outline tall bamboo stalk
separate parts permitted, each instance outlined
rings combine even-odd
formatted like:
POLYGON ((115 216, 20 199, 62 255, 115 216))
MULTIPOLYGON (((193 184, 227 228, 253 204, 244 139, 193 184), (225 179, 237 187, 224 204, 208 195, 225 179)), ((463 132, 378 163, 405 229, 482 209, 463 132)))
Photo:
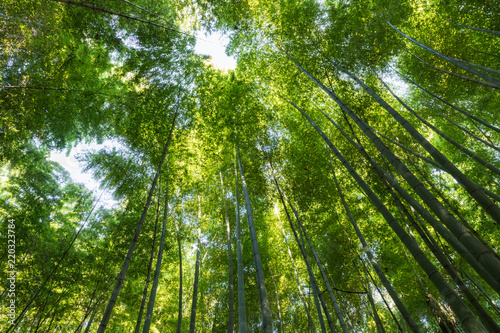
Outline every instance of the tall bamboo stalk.
MULTIPOLYGON (((320 291, 319 286, 313 272, 310 264, 308 258, 303 240, 299 239, 286 205, 283 192, 282 192, 274 175, 274 172, 271 165, 272 176, 279 195, 288 220, 296 241, 299 247, 306 265, 312 286, 319 318, 322 330, 322 332, 325 332, 325 326, 323 323, 321 309, 318 303, 321 303, 321 307, 322 307, 326 317, 331 333, 337 332, 334 325, 325 302, 320 291)), ((302 231, 299 225, 300 235, 302 239, 302 231)))
MULTIPOLYGON (((304 295, 298 276, 297 271, 290 248, 286 243, 288 253, 292 266, 300 297, 303 303, 308 319, 309 324, 311 328, 314 333, 316 332, 316 328, 313 319, 312 319, 309 307, 304 295)), ((284 239, 286 240, 286 236, 279 214, 277 214, 277 216, 284 239)))
POLYGON ((324 283, 327 288, 330 298, 335 310, 336 315, 339 320, 341 327, 344 333, 348 333, 348 329, 335 296, 326 276, 318 255, 314 248, 306 230, 303 225, 296 209, 292 206, 290 202, 286 197, 287 196, 283 194, 288 202, 295 216, 298 225, 305 237, 307 241, 317 265, 320 271, 324 283))
POLYGON ((273 333, 272 324, 271 312, 266 289, 264 278, 263 268, 261 259, 256 231, 255 227, 250 199, 244 174, 239 148, 237 146, 237 151, 242 185, 245 198, 246 208, 250 232, 254 262, 256 269, 257 281, 260 303, 261 312, 263 321, 263 331, 266 333, 273 333))
POLYGON ((469 149, 465 147, 453 139, 426 120, 421 116, 412 108, 399 98, 382 79, 383 78, 378 77, 381 82, 403 107, 416 117, 423 123, 430 128, 436 133, 457 148, 457 149, 466 154, 483 166, 487 168, 499 176, 500 176, 500 169, 489 163, 469 149))
POLYGON ((147 213, 156 185, 159 176, 161 171, 161 168, 167 154, 168 148, 178 113, 178 110, 174 115, 169 135, 163 151, 157 171, 152 183, 143 211, 136 229, 125 260, 119 275, 118 274, 118 279, 107 306, 99 327, 97 333, 104 333, 105 330, 110 318, 117 299, 122 286, 132 258, 140 233, 141 229, 146 217, 147 213))
POLYGON ((174 220, 174 222, 176 230, 176 235, 178 248, 179 268, 179 282, 178 305, 178 311, 177 326, 176 333, 181 333, 182 323, 182 311, 183 313, 182 303, 183 289, 182 291, 183 286, 182 263, 182 253, 181 238, 178 221, 174 220))
MULTIPOLYGON (((390 162, 416 193, 457 238, 477 259, 490 273, 496 281, 500 283, 500 262, 475 238, 469 232, 435 197, 401 161, 375 134, 372 128, 358 116, 331 90, 326 87, 315 77, 300 65, 292 56, 288 55, 298 68, 302 71, 331 97, 355 122, 358 126, 370 139, 376 147, 390 162)), ((329 59, 330 62, 343 71, 359 84, 405 128, 436 160, 443 167, 458 181, 485 210, 494 220, 500 222, 500 208, 446 158, 434 147, 410 124, 405 119, 370 88, 350 72, 329 59)))
POLYGON ((440 57, 440 58, 444 59, 458 67, 476 75, 477 76, 485 80, 494 84, 496 89, 500 89, 500 80, 490 75, 476 70, 466 65, 461 61, 457 61, 457 59, 447 56, 419 42, 405 34, 398 29, 389 22, 386 23, 401 35, 415 44, 429 52, 440 57))
POLYGON ((153 312, 159 280, 161 269, 165 239, 166 228, 166 224, 168 213, 168 181, 167 186, 165 192, 165 202, 163 219, 161 235, 157 257, 154 278, 148 302, 146 316, 143 328, 143 333, 148 333, 152 322, 153 312))
POLYGON ((159 217, 160 199, 161 188, 159 186, 157 207, 153 241, 148 268, 147 276, 143 292, 143 296, 141 302, 141 304, 134 332, 139 333, 142 321, 142 317, 145 306, 151 274, 154 255, 156 244, 157 229, 159 217))
POLYGON ((238 179, 238 174, 236 162, 237 159, 235 155, 234 172, 235 170, 235 206, 236 220, 237 242, 237 258, 238 290, 238 311, 239 333, 246 333, 248 329, 247 328, 246 309, 245 302, 244 279, 243 261, 241 229, 239 207, 238 179))
POLYGON ((301 109, 292 102, 286 100, 290 103, 307 119, 327 144, 335 155, 362 189, 373 204, 386 220, 390 226, 403 243, 408 249, 414 258, 437 288, 447 302, 451 307, 464 328, 468 332, 487 332, 481 324, 470 311, 464 303, 449 285, 429 259, 424 254, 417 243, 413 240, 399 224, 392 214, 377 196, 343 156, 328 138, 308 115, 301 109))
POLYGON ((318 107, 317 107, 347 140, 368 160, 379 174, 380 178, 388 182, 387 186, 389 191, 392 192, 391 186, 428 222, 432 225, 434 229, 444 237, 447 241, 485 280, 495 291, 500 294, 500 286, 484 266, 480 263, 477 260, 451 232, 447 229, 438 221, 421 205, 392 177, 372 158, 367 154, 363 147, 353 141, 351 137, 331 118, 318 107))
POLYGON ((407 82, 411 83, 423 91, 444 104, 449 106, 457 111, 474 120, 489 128, 498 133, 500 133, 500 128, 497 127, 470 113, 438 96, 417 83, 417 82, 402 74, 396 70, 396 72, 400 78, 407 82))
POLYGON ((231 241, 231 236, 230 223, 228 214, 227 201, 225 194, 222 172, 220 172, 222 195, 223 195, 222 199, 224 202, 224 208, 226 227, 227 235, 228 257, 228 286, 229 284, 228 293, 228 317, 227 332, 232 333, 234 328, 234 292, 233 269, 233 265, 231 241))
MULTIPOLYGON (((319 80, 306 70, 292 58, 291 58, 299 68, 307 75, 333 99, 355 122, 362 131, 367 135, 377 148, 391 163, 401 175, 422 199, 452 232, 456 233, 459 240, 462 235, 463 228, 453 215, 449 213, 443 205, 421 183, 413 174, 376 135, 371 127, 365 122, 338 97, 335 93, 324 86, 319 80)), ((490 199, 465 175, 438 150, 429 142, 403 117, 391 106, 355 75, 329 58, 328 61, 349 76, 369 94, 404 127, 413 138, 451 175, 464 187, 467 191, 485 210, 494 220, 500 223, 500 208, 490 199)), ((500 262, 494 263, 487 258, 489 265, 496 265, 500 267, 500 262)), ((471 251, 478 244, 470 244, 471 251)), ((464 237, 464 241, 467 242, 468 237, 464 237)))

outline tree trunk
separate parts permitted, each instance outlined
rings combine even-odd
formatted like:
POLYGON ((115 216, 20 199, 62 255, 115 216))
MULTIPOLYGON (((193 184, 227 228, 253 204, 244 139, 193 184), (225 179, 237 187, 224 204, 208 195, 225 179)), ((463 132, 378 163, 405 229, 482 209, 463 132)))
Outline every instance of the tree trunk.
POLYGON ((120 0, 122 1, 141 10, 150 14, 162 20, 168 24, 170 25, 171 24, 162 17, 148 10, 133 3, 129 1, 125 0, 120 0))
POLYGON ((277 302, 278 312, 280 324, 280 328, 279 332, 281 333, 284 333, 283 322, 280 305, 279 300, 279 296, 277 287, 272 270, 270 266, 269 265, 269 269, 271 273, 271 278, 275 289, 275 293, 277 302))
MULTIPOLYGON (((401 326, 399 322, 387 301, 384 295, 384 294, 376 283, 373 277, 370 272, 366 269, 365 272, 367 272, 369 277, 371 281, 381 298, 386 308, 390 314, 399 331, 401 332, 405 332, 401 326)), ((360 260, 363 265, 364 269, 366 266, 363 260, 359 257, 360 260)))
MULTIPOLYGON (((400 143, 393 140, 388 137, 377 131, 378 135, 406 151, 417 157, 423 161, 431 165, 435 168, 445 172, 448 173, 448 171, 439 164, 436 162, 403 145, 400 143)), ((500 202, 500 196, 497 194, 487 189, 476 183, 472 183, 480 189, 491 198, 497 201, 498 202, 500 202)), ((457 182, 459 182, 458 179, 457 182)))
POLYGON ((94 320, 95 315, 97 312, 97 306, 92 313, 92 314, 87 325, 84 333, 89 333, 90 330, 93 322, 94 320))
POLYGON ((500 31, 491 30, 467 25, 455 22, 448 19, 445 19, 448 21, 459 26, 469 29, 477 31, 483 32, 500 36, 500 31))
POLYGON ((311 278, 310 277, 310 282, 312 289, 315 306, 317 312, 318 318, 320 325, 321 331, 322 333, 326 333, 326 326, 324 322, 321 305, 319 299, 319 297, 320 293, 317 286, 317 282, 316 284, 313 283, 311 278))
POLYGON ((113 15, 126 18, 127 19, 136 21, 148 24, 168 30, 178 33, 184 34, 183 33, 179 31, 153 22, 140 19, 133 17, 120 13, 105 9, 106 8, 101 8, 94 5, 88 4, 82 2, 78 2, 69 0, 52 0, 54 1, 63 3, 77 6, 87 8, 94 10, 99 11, 113 15))
POLYGON ((442 191, 437 188, 420 169, 409 155, 405 152, 409 161, 426 182, 427 182, 443 201, 455 214, 469 230, 485 247, 499 259, 500 259, 498 255, 494 250, 477 232, 468 222, 462 215, 458 210, 458 208, 446 198, 442 191))
MULTIPOLYGON (((500 148, 499 148, 486 136, 487 140, 482 139, 463 126, 460 125, 444 114, 440 112, 431 105, 430 102, 425 99, 424 100, 424 101, 430 109, 432 109, 437 113, 439 117, 441 117, 445 119, 459 129, 464 132, 468 135, 486 146, 491 148, 497 151, 498 152, 500 152, 500 148)), ((477 129, 484 135, 485 135, 483 131, 472 122, 476 128, 477 129)))
POLYGON ((500 332, 500 328, 493 319, 483 307, 465 284, 451 263, 446 257, 441 249, 432 236, 425 227, 425 225, 416 215, 418 223, 413 219, 409 213, 405 211, 406 216, 422 239, 448 273, 449 275, 475 310, 481 321, 490 332, 500 332))
POLYGON ((432 312, 435 316, 439 326, 443 333, 458 333, 456 326, 456 322, 450 319, 448 315, 442 308, 438 301, 433 298, 429 293, 427 301, 432 312))
POLYGON ((81 226, 76 233, 56 264, 47 276, 35 293, 28 302, 22 310, 20 314, 15 319, 14 324, 11 324, 5 333, 8 333, 14 329, 22 319, 26 313, 29 309, 31 305, 37 298, 47 283, 52 277, 58 269, 61 263, 69 252, 73 246, 73 245, 86 225, 91 215, 96 207, 103 193, 102 191, 99 198, 90 211, 81 226))
POLYGON ((495 69, 490 68, 483 66, 471 63, 464 60, 462 60, 455 58, 453 58, 449 57, 455 61, 457 61, 465 65, 472 66, 477 68, 491 73, 494 74, 500 75, 500 71, 495 69))
POLYGON ((419 57, 407 49, 408 48, 403 47, 404 50, 418 60, 424 64, 436 70, 455 77, 468 81, 482 85, 487 87, 491 87, 497 89, 499 89, 497 85, 492 83, 476 79, 463 75, 458 74, 441 68, 433 65, 419 57))
POLYGON ((108 251, 108 254, 105 261, 103 265, 103 269, 102 269, 91 296, 89 301, 84 315, 74 332, 76 333, 80 333, 83 328, 83 325, 88 316, 92 313, 94 313, 94 310, 98 304, 100 304, 103 295, 102 294, 97 298, 99 299, 95 300, 95 297, 100 283, 104 274, 104 271, 107 264, 111 256, 111 251, 108 251))
MULTIPOLYGON (((407 168, 380 140, 372 130, 370 126, 363 121, 342 101, 333 92, 328 89, 312 75, 299 65, 301 69, 313 79, 352 118, 363 132, 369 137, 377 148, 393 165, 424 202, 428 203, 428 205, 450 230, 455 233, 458 239, 464 236, 463 231, 463 227, 446 209, 420 182, 407 168)), ((360 85, 406 129, 417 142, 449 173, 465 188, 468 192, 485 210, 495 220, 500 223, 500 208, 496 205, 477 188, 465 175, 438 150, 433 146, 408 122, 401 115, 370 88, 350 72, 334 62, 330 59, 327 59, 334 65, 348 75, 356 82, 360 85)), ((496 265, 500 267, 500 263, 490 259, 482 259, 490 265, 496 265)), ((476 244, 472 241, 470 251, 477 251, 476 244)), ((469 237, 463 237, 466 244, 469 237)), ((480 248, 479 255, 483 252, 480 248)))
MULTIPOLYGON (((370 126, 357 116, 334 92, 323 85, 319 80, 306 70, 290 56, 297 66, 319 86, 355 121, 358 126, 370 139, 377 148, 392 164, 415 191, 452 232, 456 233, 458 239, 463 236, 463 227, 430 192, 421 183, 375 134, 370 126)), ((330 59, 327 60, 353 79, 357 83, 368 93, 399 122, 420 145, 449 173, 464 187, 467 191, 485 210, 494 220, 500 223, 500 208, 495 204, 481 191, 466 176, 437 149, 432 145, 405 119, 401 115, 370 88, 354 75, 330 59)), ((482 259, 490 265, 497 265, 500 269, 500 262, 490 259, 482 259)), ((476 245, 472 240, 470 251, 477 251, 476 245)), ((464 237, 464 242, 468 243, 469 237, 464 237)), ((483 252, 479 248, 478 256, 483 252)))
POLYGON ((372 308, 373 316, 376 324, 377 330, 378 333, 385 333, 385 330, 382 322, 378 314, 375 303, 373 298, 372 293, 370 286, 370 282, 366 266, 363 265, 364 268, 367 285, 367 292, 370 305, 372 308))
POLYGON ((460 144, 433 125, 427 121, 417 113, 397 96, 379 76, 379 79, 382 83, 388 90, 398 101, 401 105, 423 123, 430 128, 436 133, 446 140, 462 152, 466 154, 483 166, 487 168, 496 174, 500 176, 500 170, 480 157, 470 150, 460 144))
POLYGON ((468 117, 497 132, 500 133, 500 129, 497 127, 473 115, 454 105, 448 102, 447 101, 431 92, 420 85, 406 76, 402 74, 398 71, 396 70, 397 75, 400 77, 405 81, 409 82, 413 84, 423 91, 430 95, 441 102, 449 106, 468 117))
POLYGON ((342 314, 335 296, 334 297, 333 291, 329 283, 318 256, 312 244, 297 212, 290 202, 285 196, 294 214, 297 221, 299 227, 302 231, 307 241, 321 274, 323 281, 326 286, 329 293, 330 298, 335 310, 336 314, 341 326, 344 333, 348 333, 348 330, 342 314))
POLYGON ((371 264, 391 298, 401 314, 412 330, 414 332, 421 332, 415 321, 404 304, 400 299, 397 293, 374 257, 356 221, 353 216, 345 199, 339 184, 332 164, 330 159, 330 164, 337 191, 341 199, 345 211, 356 233, 371 264))
POLYGON ((182 254, 181 239, 178 226, 176 221, 177 241, 178 245, 179 267, 179 287, 178 308, 178 317, 177 328, 176 333, 181 333, 182 313, 182 293, 183 295, 182 288, 182 254))
POLYGON ((464 270, 462 268, 458 267, 459 271, 468 278, 468 279, 479 291, 479 293, 483 295, 486 300, 490 305, 490 307, 489 308, 494 310, 499 317, 500 315, 500 308, 491 297, 491 294, 485 291, 481 285, 472 277, 464 270))

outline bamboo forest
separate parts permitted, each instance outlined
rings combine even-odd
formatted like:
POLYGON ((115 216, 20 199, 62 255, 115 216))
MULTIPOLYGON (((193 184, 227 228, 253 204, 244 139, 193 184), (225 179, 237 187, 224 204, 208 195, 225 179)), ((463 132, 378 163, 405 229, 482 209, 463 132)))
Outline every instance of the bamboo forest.
POLYGON ((0 332, 23 332, 163 332, 307 332, 500 332, 500 0, 1 0, 0 5, 0 332), (213 33, 225 37, 225 53, 237 62, 234 68, 221 68, 195 46, 213 33), (91 148, 76 154, 79 166, 99 187, 92 191, 50 156, 61 151, 68 155, 83 144, 91 148))

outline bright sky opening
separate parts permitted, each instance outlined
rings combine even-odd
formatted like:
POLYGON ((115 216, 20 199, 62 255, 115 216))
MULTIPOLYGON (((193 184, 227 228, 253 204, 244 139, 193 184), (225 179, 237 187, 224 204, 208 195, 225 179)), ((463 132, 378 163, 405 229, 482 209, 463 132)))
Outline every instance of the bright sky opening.
POLYGON ((213 32, 209 34, 205 31, 201 31, 196 33, 196 40, 195 53, 202 55, 207 55, 211 56, 211 63, 217 68, 223 70, 232 70, 236 68, 236 60, 232 57, 227 56, 225 51, 226 47, 229 42, 229 38, 226 36, 218 32, 213 32))
POLYGON ((101 149, 107 147, 118 147, 121 145, 116 142, 111 140, 107 140, 101 144, 93 143, 89 144, 81 143, 71 149, 69 156, 67 156, 67 150, 58 151, 54 150, 50 152, 49 160, 59 163, 65 170, 69 172, 70 176, 74 182, 82 184, 88 189, 93 192, 95 197, 99 198, 103 192, 98 204, 99 207, 110 208, 114 207, 118 202, 114 200, 110 191, 99 189, 99 182, 93 179, 91 173, 82 171, 83 166, 76 158, 79 154, 83 154, 87 151, 92 151, 96 152, 101 149))

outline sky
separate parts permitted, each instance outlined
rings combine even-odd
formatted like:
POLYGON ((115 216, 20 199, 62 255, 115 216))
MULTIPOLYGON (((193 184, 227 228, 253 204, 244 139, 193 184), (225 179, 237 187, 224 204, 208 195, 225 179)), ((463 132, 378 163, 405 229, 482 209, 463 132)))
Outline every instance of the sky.
POLYGON ((99 187, 99 183, 92 178, 90 172, 84 173, 82 170, 83 165, 80 164, 76 157, 81 154, 83 154, 87 151, 98 151, 106 147, 119 147, 120 145, 116 142, 112 140, 107 140, 101 144, 93 143, 89 144, 81 143, 71 149, 69 156, 67 154, 67 149, 60 151, 54 150, 50 152, 49 160, 59 163, 65 170, 69 172, 72 179, 75 183, 81 183, 88 189, 93 192, 95 197, 100 199, 97 206, 105 208, 112 208, 119 204, 114 200, 110 191, 102 190, 99 187))
POLYGON ((205 32, 201 31, 196 34, 197 43, 196 41, 195 51, 197 54, 204 55, 210 55, 212 58, 212 62, 216 68, 224 70, 231 69, 235 69, 236 65, 236 60, 233 58, 226 55, 225 49, 229 41, 228 37, 216 32, 209 35, 205 32))
MULTIPOLYGON (((86 173, 82 172, 82 166, 75 157, 88 151, 97 151, 105 147, 109 148, 121 146, 114 140, 106 140, 101 144, 93 143, 89 144, 81 143, 71 149, 69 156, 66 149, 61 151, 51 151, 49 160, 57 162, 63 166, 69 173, 74 182, 84 184, 87 188, 93 192, 96 197, 100 196, 102 191, 99 187, 99 183, 92 178, 90 173, 86 173)), ((229 43, 229 39, 221 34, 216 32, 209 35, 205 32, 201 31, 196 34, 197 41, 195 48, 195 52, 201 55, 207 55, 211 56, 211 63, 217 68, 223 70, 234 69, 236 66, 236 61, 233 57, 228 57, 225 52, 225 46, 229 43)), ((111 191, 104 191, 98 205, 107 208, 111 208, 119 204, 112 197, 111 191)))

